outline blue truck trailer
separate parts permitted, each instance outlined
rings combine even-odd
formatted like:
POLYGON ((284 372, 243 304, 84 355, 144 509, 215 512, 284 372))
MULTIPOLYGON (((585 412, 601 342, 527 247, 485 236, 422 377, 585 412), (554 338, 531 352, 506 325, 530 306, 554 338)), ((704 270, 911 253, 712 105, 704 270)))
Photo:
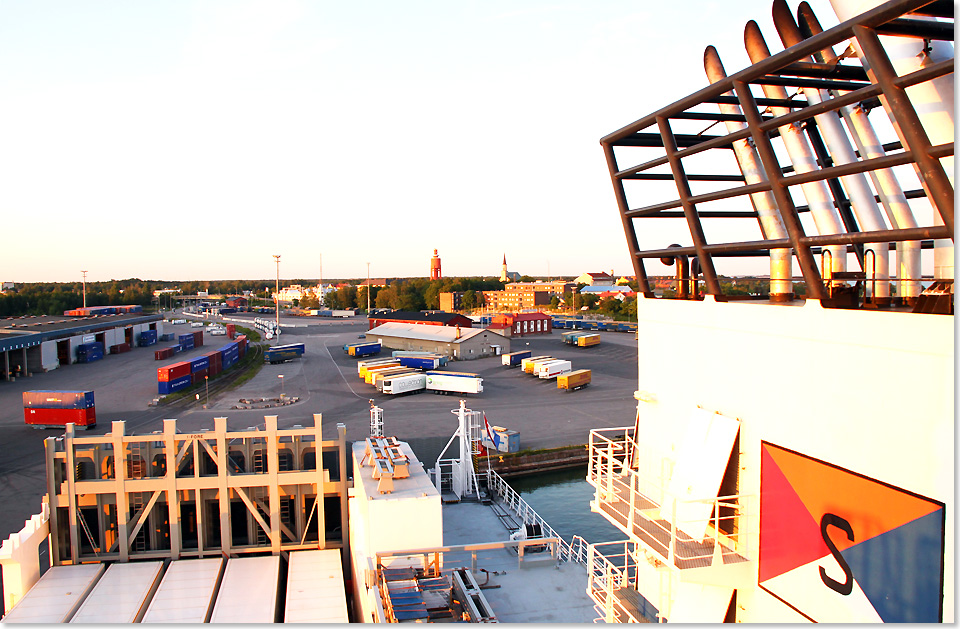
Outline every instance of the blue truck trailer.
POLYGON ((419 369, 428 370, 436 369, 440 364, 440 357, 436 355, 427 355, 425 356, 401 356, 397 357, 401 365, 401 366, 419 369))
POLYGON ((351 345, 348 350, 348 354, 353 357, 359 357, 379 354, 381 350, 381 344, 378 342, 373 342, 371 343, 364 343, 351 345))
POLYGON ((296 359, 302 356, 305 351, 305 347, 304 343, 298 343, 272 347, 266 350, 264 356, 264 361, 273 364, 281 363, 290 360, 296 359))
POLYGON ((502 365, 504 366, 513 367, 520 366, 523 359, 531 357, 532 353, 531 350, 523 350, 501 355, 502 365))

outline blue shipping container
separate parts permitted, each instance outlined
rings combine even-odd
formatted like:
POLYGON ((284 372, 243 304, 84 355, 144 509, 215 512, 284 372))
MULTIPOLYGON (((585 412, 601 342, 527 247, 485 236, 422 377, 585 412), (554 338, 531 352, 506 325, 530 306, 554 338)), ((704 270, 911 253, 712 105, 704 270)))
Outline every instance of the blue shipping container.
POLYGON ((402 367, 409 367, 419 369, 436 369, 439 365, 439 357, 433 356, 400 356, 398 359, 402 367))
POLYGON ((191 383, 191 376, 187 375, 168 382, 158 382, 158 393, 164 395, 172 393, 189 387, 191 383))
POLYGON ((103 358, 103 345, 97 342, 78 345, 76 348, 77 354, 77 362, 82 363, 89 363, 103 358))
POLYGON ((191 373, 206 369, 209 367, 209 357, 205 356, 201 356, 196 358, 195 358, 190 361, 191 367, 191 373))

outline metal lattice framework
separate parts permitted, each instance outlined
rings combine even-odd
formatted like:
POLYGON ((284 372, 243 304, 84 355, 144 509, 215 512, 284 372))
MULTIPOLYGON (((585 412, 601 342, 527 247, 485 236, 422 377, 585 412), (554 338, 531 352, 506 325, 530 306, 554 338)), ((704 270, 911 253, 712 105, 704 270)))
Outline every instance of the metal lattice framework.
POLYGON ((882 243, 886 249, 905 241, 922 241, 923 248, 933 248, 933 239, 948 239, 951 248, 954 230, 954 188, 941 160, 954 156, 953 142, 933 145, 907 89, 953 74, 954 58, 925 65, 922 69, 898 76, 879 35, 912 38, 926 46, 933 40, 953 40, 953 5, 929 0, 893 0, 828 30, 812 34, 784 50, 610 134, 601 140, 640 291, 650 298, 653 294, 643 260, 660 258, 666 262, 688 256, 696 258, 705 292, 724 299, 714 258, 765 256, 778 249, 791 251, 800 266, 808 298, 828 299, 831 277, 822 277, 815 254, 834 245, 857 255, 864 273, 869 273, 870 260, 863 261, 864 243, 882 243), (883 156, 859 156, 853 163, 835 164, 827 153, 817 153, 818 168, 801 173, 780 162, 774 142, 787 125, 801 126, 814 141, 818 127, 813 117, 852 107, 870 108, 881 104, 886 110, 900 141, 886 145, 883 156), (907 198, 927 197, 936 220, 929 225, 862 230, 853 216, 839 180, 850 175, 877 173, 912 164, 923 190, 907 191, 907 198), (703 219, 760 219, 756 207, 715 211, 703 207, 712 202, 734 198, 749 205, 757 193, 773 194, 787 237, 723 242, 707 240, 703 219), (789 190, 810 182, 827 182, 833 195, 833 202, 843 219, 843 233, 807 234, 800 216, 810 208, 796 205, 789 190), (749 141, 760 157, 763 181, 750 183, 739 173, 690 174, 685 163, 706 163, 705 156, 719 155, 728 164, 736 141, 749 141), (690 238, 690 245, 642 249, 638 241, 638 221, 645 219, 682 219, 690 238), (629 205, 629 193, 658 180, 675 182, 677 195, 665 201, 638 207, 629 205), (677 128, 731 122, 742 123, 740 130, 724 134, 680 133, 677 128), (794 92, 786 99, 759 98, 754 92, 773 84, 794 92), (652 150, 654 157, 627 167, 620 164, 626 154, 641 152, 648 158, 652 150), (797 97, 806 87, 830 94, 826 101, 797 97), (859 52, 851 60, 828 53, 835 47, 859 52), (714 186, 709 192, 694 193, 691 186, 714 186), (736 106, 740 114, 724 113, 723 106, 736 106), (719 186, 733 181, 734 187, 719 186))

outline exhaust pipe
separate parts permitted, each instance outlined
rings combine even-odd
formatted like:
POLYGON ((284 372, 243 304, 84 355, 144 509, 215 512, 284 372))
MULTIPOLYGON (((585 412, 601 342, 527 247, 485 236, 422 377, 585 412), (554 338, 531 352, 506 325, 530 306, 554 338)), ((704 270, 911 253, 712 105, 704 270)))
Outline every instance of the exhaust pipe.
MULTIPOLYGON (((912 210, 892 169, 881 169, 868 172, 889 222, 894 229, 910 229, 918 226, 912 210)), ((897 271, 895 275, 898 281, 897 298, 907 304, 913 304, 921 291, 920 276, 921 245, 919 241, 897 242, 897 271)), ((864 107, 857 105, 842 107, 840 112, 862 158, 869 159, 884 157, 886 154, 864 107)), ((800 3, 797 13, 800 30, 803 36, 809 38, 824 31, 809 4, 805 1, 800 3)), ((826 64, 835 63, 837 56, 831 47, 813 55, 817 62, 826 64)))
MULTIPOLYGON (((809 207, 818 232, 822 235, 841 234, 845 232, 838 213, 829 195, 826 183, 822 180, 799 184, 809 207)), ((804 173, 815 171, 818 167, 809 142, 797 124, 790 124, 777 128, 796 173, 804 173)), ((751 63, 757 63, 771 56, 756 21, 751 20, 745 25, 744 42, 751 63)), ((824 248, 829 251, 830 266, 821 270, 825 284, 837 286, 841 283, 830 280, 834 273, 846 271, 846 245, 831 245, 824 248)), ((764 96, 770 99, 788 100, 789 96, 783 86, 762 85, 764 96)), ((790 111, 784 107, 770 107, 774 116, 782 116, 790 111)))
MULTIPOLYGON (((906 92, 918 115, 924 131, 932 145, 946 144, 954 142, 954 74, 950 74, 907 88, 906 92)), ((940 62, 954 59, 954 48, 950 43, 942 41, 929 41, 916 38, 898 37, 882 37, 884 50, 898 75, 902 76, 940 62)), ((954 279, 954 245, 950 239, 937 239, 934 246, 934 279, 954 279)), ((882 4, 883 0, 829 0, 840 22, 845 21, 882 4)), ((954 155, 940 160, 950 185, 954 187, 954 155)), ((889 108, 885 98, 880 99, 902 142, 907 145, 902 130, 889 108)), ((857 40, 853 38, 852 43, 858 55, 864 60, 863 49, 857 40)), ((933 211, 934 225, 944 225, 939 212, 933 211)), ((914 164, 925 190, 927 186, 918 165, 914 164)), ((913 20, 936 20, 925 16, 911 16, 913 20)))
MULTIPOLYGON (((860 228, 865 231, 881 231, 887 229, 877 203, 865 176, 861 173, 839 177, 847 193, 860 228)), ((866 291, 873 287, 873 303, 888 304, 890 300, 889 279, 889 248, 886 243, 870 243, 865 245, 863 269, 867 276, 866 291), (869 261, 868 250, 873 252, 872 265, 869 261)), ((836 165, 854 163, 858 161, 853 147, 836 114, 831 112, 818 115, 814 118, 823 135, 828 151, 836 165)), ((772 17, 780 38, 785 48, 801 43, 804 39, 785 0, 773 0, 772 17)), ((805 86, 802 91, 809 103, 816 104, 830 100, 830 95, 824 90, 805 86)))
MULTIPOLYGON (((770 249, 770 301, 785 302, 793 299, 792 271, 792 249, 770 249)), ((786 239, 788 236, 772 193, 768 191, 750 194, 751 201, 757 213, 761 231, 765 239, 786 239)), ((766 174, 761 165, 756 149, 744 138, 733 143, 734 152, 741 172, 747 184, 764 183, 767 179, 766 174)), ((715 83, 727 77, 717 50, 712 46, 708 46, 704 52, 704 68, 710 82, 715 83)), ((742 112, 738 106, 730 104, 719 104, 720 113, 741 116, 742 112)), ((734 121, 725 121, 727 132, 732 133, 745 129, 746 124, 734 121)), ((733 91, 727 91, 724 96, 734 96, 733 91)))

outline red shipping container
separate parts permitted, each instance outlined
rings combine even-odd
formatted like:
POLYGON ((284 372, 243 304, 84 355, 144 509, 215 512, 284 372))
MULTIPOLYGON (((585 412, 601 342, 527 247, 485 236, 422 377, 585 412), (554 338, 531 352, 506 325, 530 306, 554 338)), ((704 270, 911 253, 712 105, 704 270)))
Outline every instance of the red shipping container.
POLYGON ((191 373, 191 381, 193 385, 204 383, 205 376, 209 376, 209 369, 204 369, 191 373))
POLYGON ((236 328, 235 324, 229 323, 226 326, 226 333, 229 339, 233 340, 236 334, 236 328))
POLYGON ((211 377, 218 375, 222 373, 222 369, 219 364, 214 364, 212 361, 208 369, 208 375, 211 377))
POLYGON ((64 426, 71 421, 78 427, 92 427, 96 425, 96 415, 94 407, 83 409, 52 409, 30 407, 24 409, 25 423, 29 425, 52 426, 64 426))
POLYGON ((194 338, 194 347, 198 347, 203 345, 203 331, 197 331, 192 333, 194 338))
POLYGON ((180 362, 157 369, 158 370, 158 382, 169 382, 184 376, 190 375, 191 371, 191 366, 189 362, 180 362))

